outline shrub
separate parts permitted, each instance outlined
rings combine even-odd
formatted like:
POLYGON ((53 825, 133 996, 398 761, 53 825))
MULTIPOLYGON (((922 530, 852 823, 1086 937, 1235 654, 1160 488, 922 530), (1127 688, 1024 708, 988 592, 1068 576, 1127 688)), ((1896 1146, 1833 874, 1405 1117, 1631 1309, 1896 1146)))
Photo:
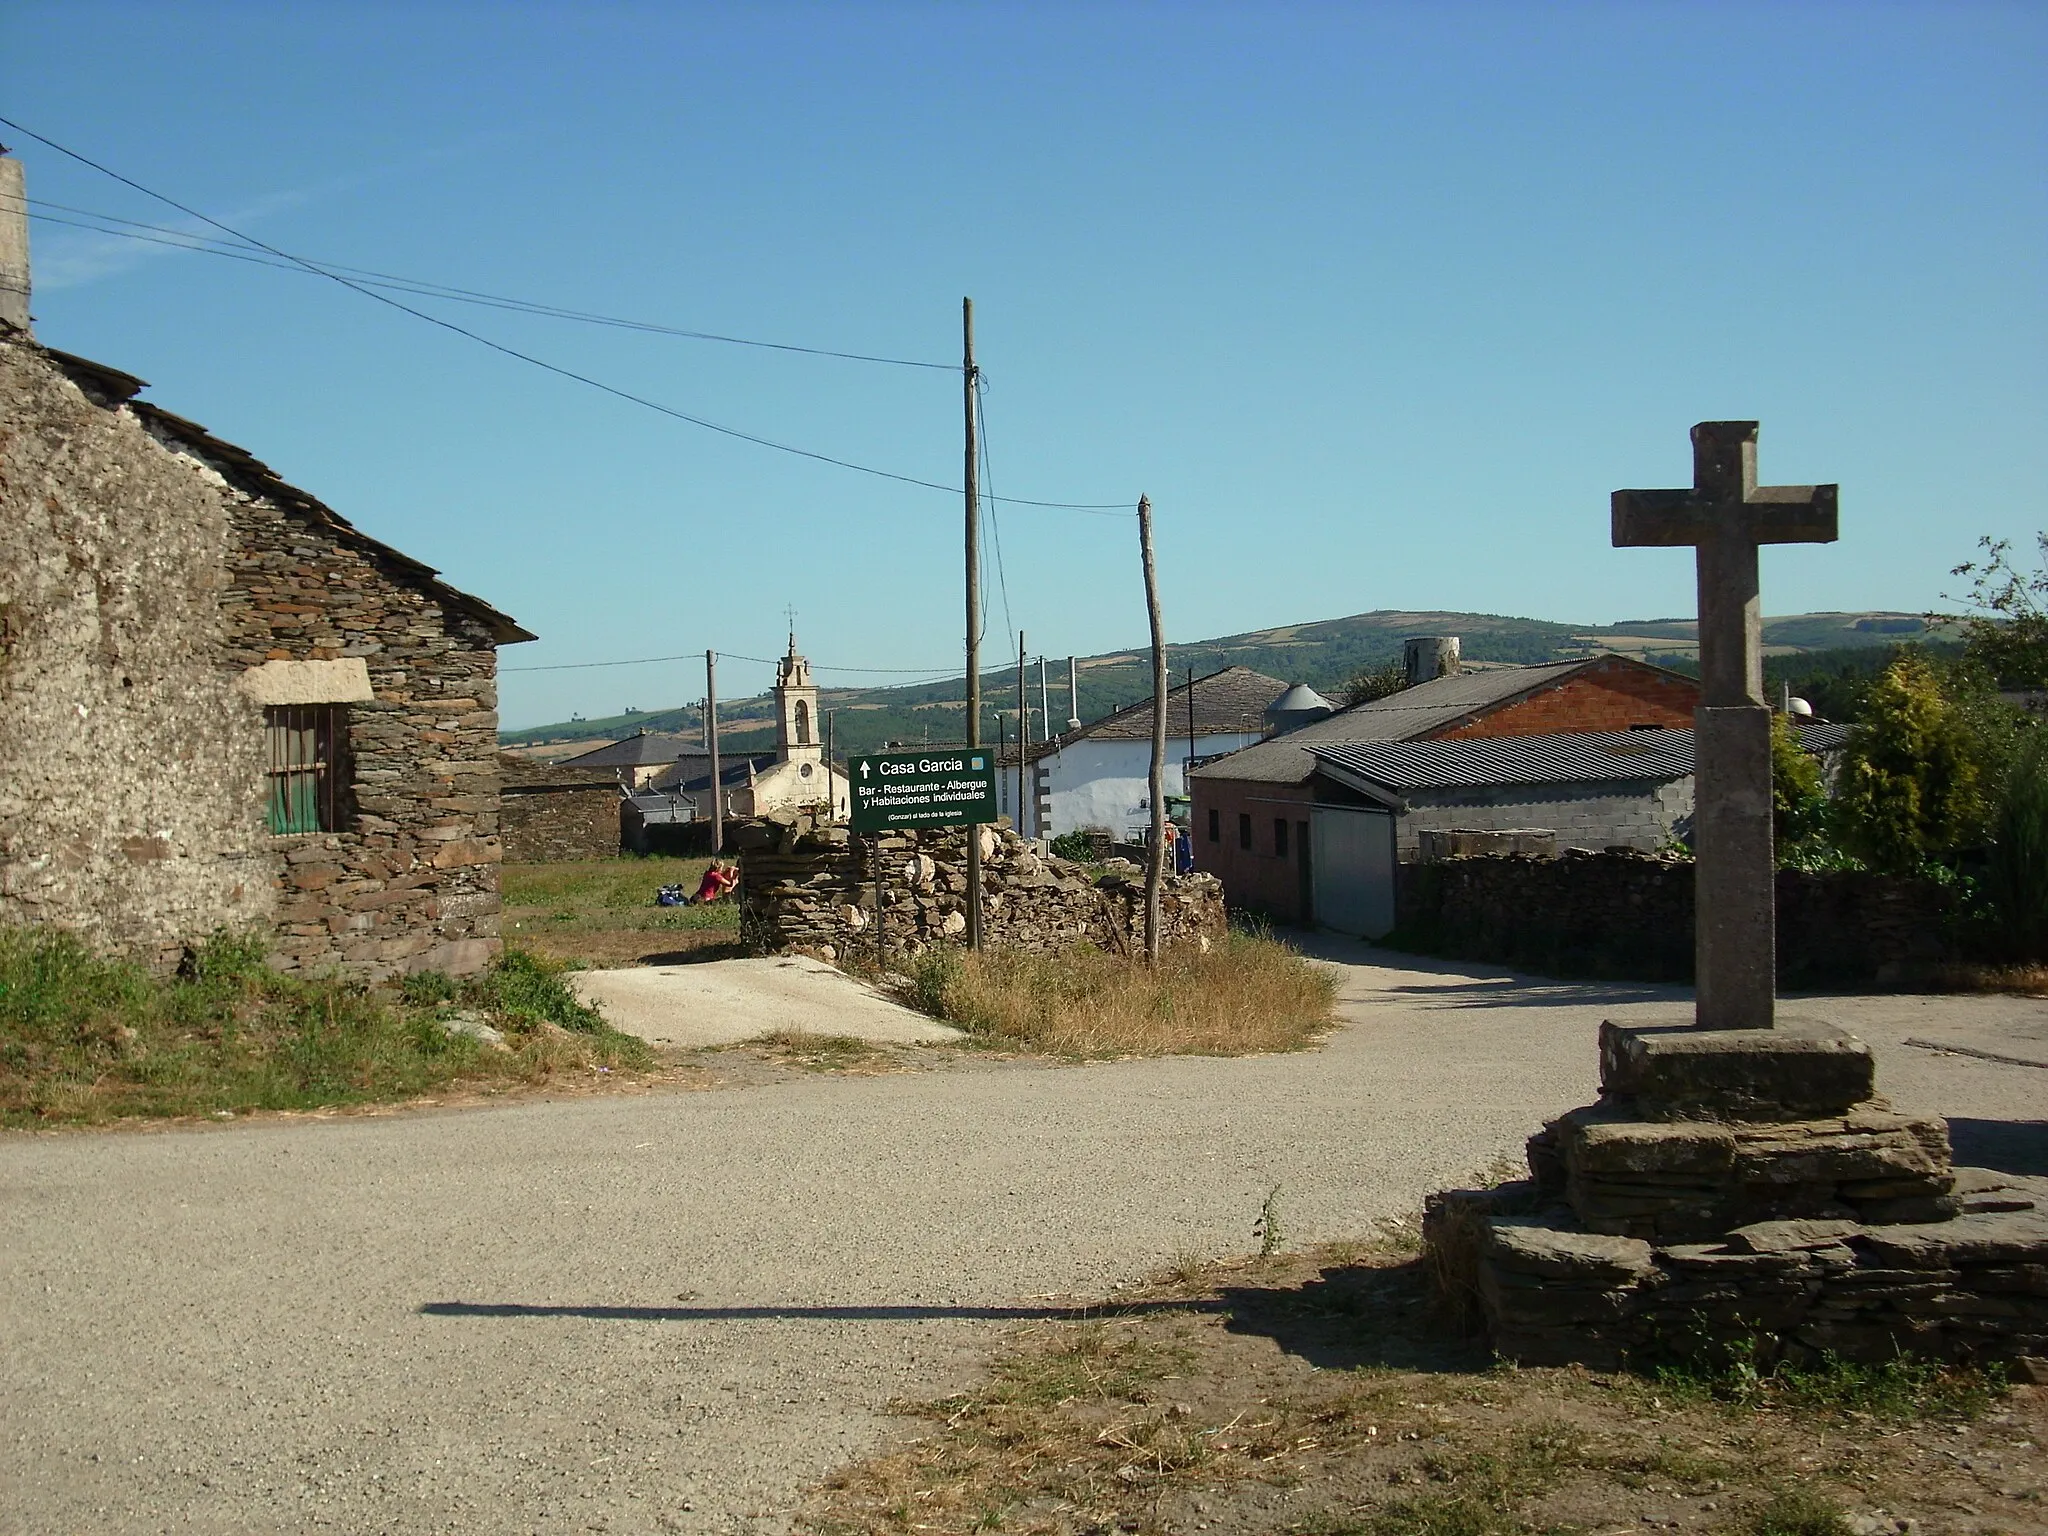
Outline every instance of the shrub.
POLYGON ((1965 716, 1947 697, 1933 665, 1925 658, 1908 654, 1889 666, 1871 691, 1865 717, 1847 743, 1835 804, 1835 818, 1843 844, 1875 869, 1907 874, 1972 844, 1983 834, 1987 808, 1975 741, 1965 716))
POLYGON ((1992 839, 1983 885, 2005 940, 2017 958, 2029 960, 2048 959, 2048 734, 2036 729, 2011 761, 1992 823, 1992 839))

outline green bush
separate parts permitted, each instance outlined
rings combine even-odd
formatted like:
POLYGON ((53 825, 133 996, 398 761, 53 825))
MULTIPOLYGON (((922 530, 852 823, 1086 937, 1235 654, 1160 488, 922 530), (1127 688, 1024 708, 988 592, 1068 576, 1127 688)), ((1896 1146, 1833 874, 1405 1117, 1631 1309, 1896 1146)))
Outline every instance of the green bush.
POLYGON ((1843 846, 1875 869, 1905 875, 1978 843, 1984 835, 1987 811, 1979 743, 1965 713, 1950 699, 1933 664, 1924 657, 1907 655, 1892 664, 1872 688, 1864 719, 1847 742, 1832 816, 1843 846))
POLYGON ((2048 732, 2036 729, 2010 763, 1992 821, 1992 840, 1982 886, 1994 909, 1996 922, 2015 959, 2048 960, 2048 732))
POLYGON ((596 1033, 606 1028, 601 1014, 578 1000, 562 978, 570 967, 521 949, 507 948, 487 972, 460 988, 460 1000, 527 1024, 550 1023, 581 1033, 596 1033))

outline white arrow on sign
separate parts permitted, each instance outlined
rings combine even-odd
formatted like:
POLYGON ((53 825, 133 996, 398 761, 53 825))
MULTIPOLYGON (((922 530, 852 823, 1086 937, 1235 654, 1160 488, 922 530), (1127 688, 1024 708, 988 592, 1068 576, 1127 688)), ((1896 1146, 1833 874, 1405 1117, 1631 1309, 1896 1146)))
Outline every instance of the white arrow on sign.
POLYGON ((864 780, 869 777, 870 771, 870 765, 864 761, 861 765, 862 776, 864 780))

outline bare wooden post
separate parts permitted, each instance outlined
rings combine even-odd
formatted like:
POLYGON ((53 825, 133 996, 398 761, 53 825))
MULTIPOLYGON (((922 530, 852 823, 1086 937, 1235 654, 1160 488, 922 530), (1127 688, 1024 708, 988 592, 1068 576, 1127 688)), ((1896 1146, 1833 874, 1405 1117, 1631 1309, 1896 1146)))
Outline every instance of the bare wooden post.
POLYGON ((1168 698, 1165 649, 1153 546, 1150 498, 1141 496, 1138 506, 1138 527, 1151 638, 1154 706, 1152 718, 1152 747, 1149 780, 1150 829, 1146 870, 1145 950, 1148 964, 1157 966, 1161 950, 1161 892, 1164 864, 1164 764, 1166 751, 1168 698))
MULTIPOLYGON (((965 597, 966 619, 965 653, 965 742, 970 751, 981 746, 980 603, 977 419, 976 400, 977 371, 974 356, 973 302, 963 297, 963 395, 965 446, 964 478, 965 498, 965 597)), ((977 829, 966 838, 967 926, 966 937, 969 950, 980 950, 982 938, 983 880, 980 837, 977 829)))
POLYGON ((828 812, 828 820, 836 820, 837 809, 834 766, 836 753, 835 732, 835 720, 836 710, 826 709, 825 714, 825 740, 826 792, 828 812))
POLYGON ((715 671, 715 651, 706 650, 707 688, 705 710, 705 727, 709 762, 712 832, 711 854, 714 860, 721 856, 723 845, 723 802, 718 728, 715 671))

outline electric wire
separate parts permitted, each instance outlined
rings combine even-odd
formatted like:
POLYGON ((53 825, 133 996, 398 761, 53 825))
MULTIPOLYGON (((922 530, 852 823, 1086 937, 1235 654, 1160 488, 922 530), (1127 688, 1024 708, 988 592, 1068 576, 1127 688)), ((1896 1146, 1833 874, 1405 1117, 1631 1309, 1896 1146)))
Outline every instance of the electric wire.
POLYGON ((733 336, 608 315, 455 287, 325 260, 296 262, 269 260, 256 247, 235 245, 192 233, 29 198, 31 208, 53 209, 132 227, 119 230, 43 212, 31 212, 30 217, 45 222, 201 254, 225 257, 302 275, 350 274, 367 286, 582 323, 662 335, 822 357, 948 372, 957 371, 957 365, 819 348, 733 336))
MULTIPOLYGON (((318 265, 259 240, 58 143, 2 115, 0 123, 73 160, 244 243, 412 317, 539 369, 711 432, 787 454, 882 479, 959 496, 961 488, 862 464, 772 440, 687 413, 557 364, 545 360, 403 302, 360 281, 318 265)), ((1104 515, 1131 515, 1119 504, 1088 504, 1006 497, 1012 504, 1104 515)))
MULTIPOLYGON (((986 512, 997 569, 1007 632, 1017 632, 1011 609, 993 482, 985 407, 987 388, 985 377, 977 369, 976 380, 976 412, 979 429, 978 437, 983 484, 988 487, 989 495, 986 512)), ((987 595, 984 591, 983 606, 983 631, 987 628, 987 595)))

